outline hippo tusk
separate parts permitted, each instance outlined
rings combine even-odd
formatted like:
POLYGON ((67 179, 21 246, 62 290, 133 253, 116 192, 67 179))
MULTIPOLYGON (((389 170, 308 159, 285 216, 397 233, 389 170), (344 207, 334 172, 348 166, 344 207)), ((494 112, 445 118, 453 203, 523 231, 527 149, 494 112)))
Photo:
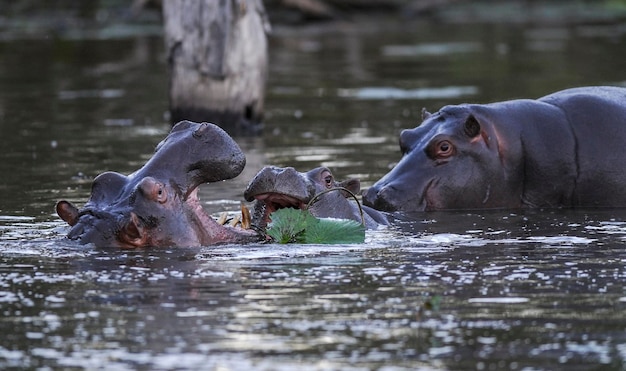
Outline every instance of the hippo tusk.
POLYGON ((241 227, 244 229, 250 229, 251 223, 251 217, 249 209, 242 203, 240 204, 241 210, 241 227))
POLYGON ((229 225, 232 227, 238 226, 236 225, 239 224, 241 220, 241 216, 236 215, 230 222, 229 225))
POLYGON ((221 213, 217 221, 217 223, 221 225, 225 225, 227 221, 228 217, 228 213, 226 212, 222 212, 224 213, 221 213))

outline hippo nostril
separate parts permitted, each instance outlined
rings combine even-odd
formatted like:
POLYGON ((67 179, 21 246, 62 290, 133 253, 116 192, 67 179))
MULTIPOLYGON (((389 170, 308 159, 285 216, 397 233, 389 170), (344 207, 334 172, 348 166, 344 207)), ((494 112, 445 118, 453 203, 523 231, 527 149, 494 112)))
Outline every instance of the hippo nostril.
POLYGON ((78 224, 71 228, 71 229, 67 235, 67 238, 71 240, 80 240, 84 234, 85 232, 84 228, 82 224, 78 224))
POLYGON ((364 190, 362 198, 363 198, 363 203, 368 206, 370 206, 376 208, 376 204, 378 201, 381 188, 375 185, 365 190, 364 190))
POLYGON ((365 205, 372 207, 378 210, 387 211, 394 211, 399 208, 393 203, 394 194, 396 191, 394 187, 389 185, 386 185, 382 187, 378 187, 374 186, 368 189, 366 193, 364 194, 363 199, 365 205))
POLYGON ((363 189, 362 192, 362 198, 364 203, 366 204, 370 204, 372 200, 376 198, 377 191, 376 190, 374 187, 369 187, 371 188, 363 189))
POLYGON ((279 172, 279 175, 287 174, 285 176, 291 175, 298 174, 297 170, 295 168, 291 167, 287 167, 283 169, 279 172))
POLYGON ((208 129, 210 127, 205 123, 201 123, 198 128, 194 131, 193 130, 192 136, 197 139, 200 139, 208 129))

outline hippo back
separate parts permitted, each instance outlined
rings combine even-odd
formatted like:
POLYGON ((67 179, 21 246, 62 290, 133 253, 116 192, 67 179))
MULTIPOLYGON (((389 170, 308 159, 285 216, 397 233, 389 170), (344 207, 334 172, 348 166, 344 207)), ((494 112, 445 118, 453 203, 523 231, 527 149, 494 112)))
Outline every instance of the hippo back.
POLYGON ((626 206, 626 89, 615 87, 591 87, 569 89, 546 96, 539 100, 560 108, 567 118, 575 140, 576 155, 573 159, 577 173, 572 199, 572 206, 597 206, 604 207, 615 206, 622 207, 626 206))

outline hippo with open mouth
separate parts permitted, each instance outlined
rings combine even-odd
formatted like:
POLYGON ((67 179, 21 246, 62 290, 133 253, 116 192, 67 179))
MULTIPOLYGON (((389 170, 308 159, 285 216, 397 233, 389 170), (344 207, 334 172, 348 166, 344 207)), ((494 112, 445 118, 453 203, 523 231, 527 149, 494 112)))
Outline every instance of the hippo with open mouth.
POLYGON ((398 164, 363 195, 364 203, 379 210, 404 212, 459 209, 566 207, 626 207, 626 89, 617 87, 587 87, 564 90, 535 100, 523 99, 487 104, 469 104, 446 106, 434 114, 425 113, 423 122, 418 127, 402 131, 399 141, 402 157, 398 164))
POLYGON ((142 168, 127 176, 114 172, 104 172, 94 179, 90 198, 83 208, 79 209, 67 201, 59 201, 56 206, 57 214, 72 227, 66 237, 84 244, 90 243, 98 247, 134 248, 148 246, 198 246, 225 243, 245 243, 259 240, 257 232, 220 225, 203 210, 197 195, 197 187, 203 183, 220 181, 233 178, 240 174, 245 165, 245 156, 234 140, 220 128, 214 124, 183 121, 175 125, 167 137, 157 145, 154 155, 142 168))
POLYGON ((350 219, 360 222, 364 221, 367 228, 375 228, 379 226, 388 224, 387 218, 381 213, 371 208, 363 206, 363 218, 362 218, 357 204, 349 199, 351 194, 343 190, 321 193, 339 187, 346 189, 354 194, 358 194, 360 190, 360 182, 357 178, 340 182, 335 180, 330 170, 325 167, 319 167, 304 173, 299 172, 291 167, 284 168, 273 166, 267 166, 262 169, 250 182, 244 193, 244 198, 248 201, 256 201, 252 214, 252 223, 260 228, 264 228, 270 220, 270 214, 278 209, 289 207, 299 209, 305 209, 314 198, 318 196, 310 206, 309 210, 313 216, 320 218, 350 219))

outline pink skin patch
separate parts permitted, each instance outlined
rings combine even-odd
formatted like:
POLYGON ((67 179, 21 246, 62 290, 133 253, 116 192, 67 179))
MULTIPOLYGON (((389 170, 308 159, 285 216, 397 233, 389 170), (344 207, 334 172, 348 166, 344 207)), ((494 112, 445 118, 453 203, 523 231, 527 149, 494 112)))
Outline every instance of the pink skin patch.
POLYGON ((219 243, 236 243, 251 242, 258 239, 257 233, 252 230, 246 230, 239 228, 222 225, 218 223, 210 216, 206 212, 199 202, 197 195, 197 187, 190 194, 185 201, 186 205, 190 208, 197 224, 198 241, 202 245, 209 245, 219 243))

